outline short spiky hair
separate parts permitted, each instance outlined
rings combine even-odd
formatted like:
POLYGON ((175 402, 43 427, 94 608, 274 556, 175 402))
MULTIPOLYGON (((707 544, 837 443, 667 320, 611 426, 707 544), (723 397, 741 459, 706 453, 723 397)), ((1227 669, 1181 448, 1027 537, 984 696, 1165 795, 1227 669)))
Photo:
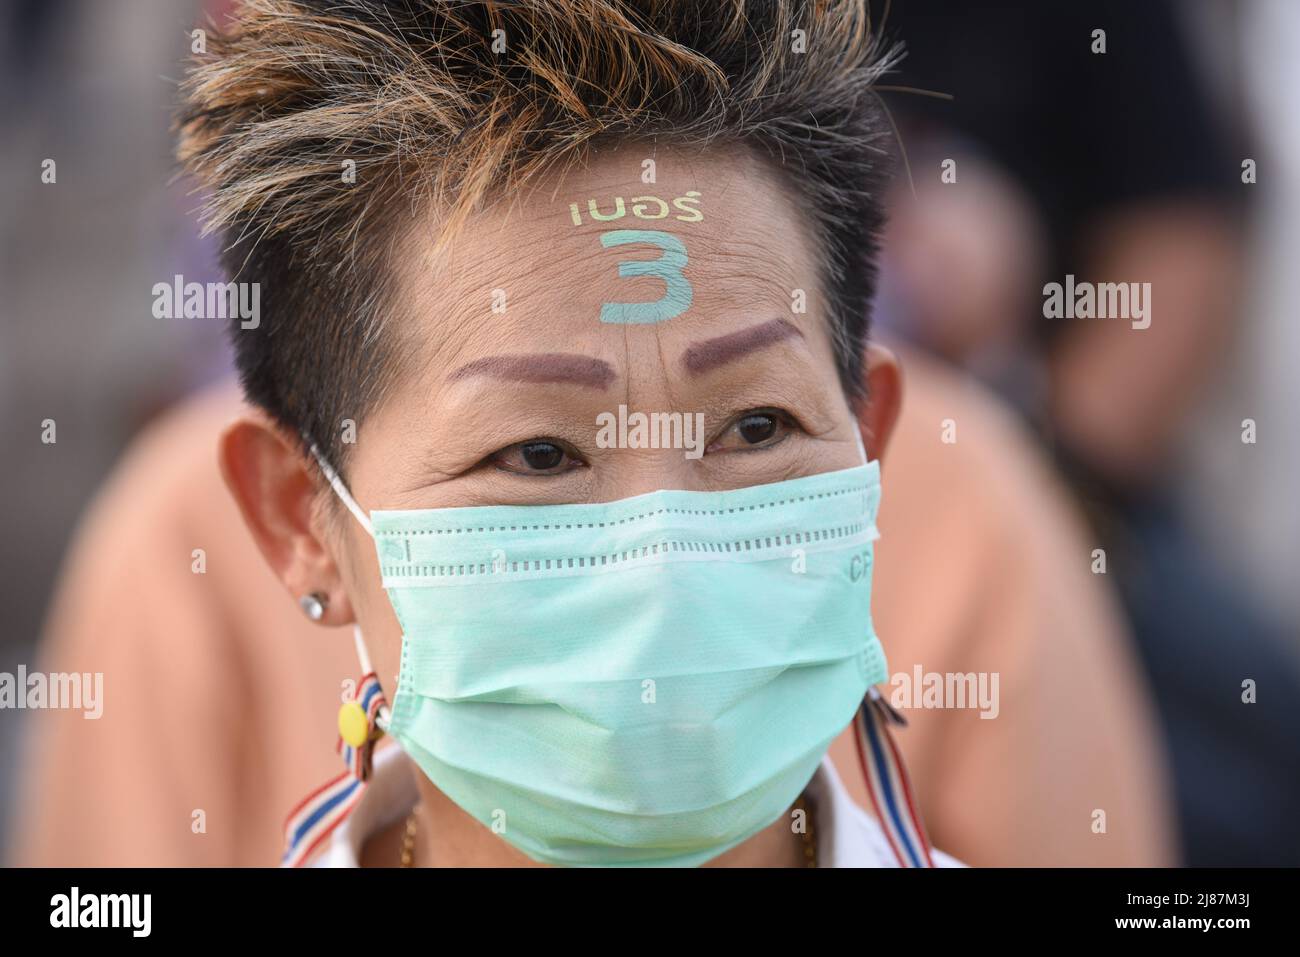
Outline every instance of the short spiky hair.
POLYGON ((439 209, 443 243, 491 196, 582 159, 600 141, 643 138, 683 147, 746 147, 768 160, 799 199, 819 254, 842 386, 857 398, 889 153, 887 117, 872 88, 896 57, 882 46, 864 0, 243 0, 228 30, 213 37, 184 82, 178 155, 210 192, 205 228, 222 232, 230 279, 261 284, 262 323, 255 331, 233 327, 239 373, 248 398, 293 432, 310 438, 341 468, 340 423, 363 416, 380 398, 390 363, 379 321, 385 309, 392 240, 423 208, 439 209), (355 183, 345 182, 340 169, 355 162, 355 183))

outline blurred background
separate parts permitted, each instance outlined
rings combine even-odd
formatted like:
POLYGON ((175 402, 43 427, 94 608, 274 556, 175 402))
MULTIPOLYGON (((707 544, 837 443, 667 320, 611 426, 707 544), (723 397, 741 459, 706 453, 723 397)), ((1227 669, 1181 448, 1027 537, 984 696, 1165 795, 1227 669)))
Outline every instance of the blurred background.
MULTIPOLYGON (((909 50, 883 97, 897 126, 903 168, 895 184, 875 320, 879 336, 1014 419, 1080 522, 1078 564, 1113 601, 1170 786, 1171 863, 1300 864, 1300 511, 1295 501, 1300 475, 1300 315, 1300 110, 1300 5, 1288 0, 1057 3, 894 0, 884 28, 909 50), (1121 319, 1044 318, 1044 285, 1075 281, 1151 283, 1149 329, 1121 319), (1256 682, 1257 702, 1242 702, 1245 681, 1256 682), (1094 548, 1105 548, 1105 574, 1095 568, 1094 548)), ((169 118, 195 24, 224 17, 238 0, 0 0, 0 462, 0 673, 53 660, 42 638, 57 630, 64 647, 131 641, 131 629, 103 609, 156 603, 154 587, 120 569, 135 553, 105 531, 73 561, 68 550, 125 451, 188 397, 227 387, 230 358, 221 322, 154 318, 155 282, 219 280, 214 243, 199 239, 191 184, 175 179, 169 118), (65 609, 102 587, 115 600, 77 615, 65 609), (57 442, 41 442, 44 420, 56 421, 57 442)), ((75 853, 42 855, 41 842, 60 822, 39 820, 39 805, 56 800, 65 823, 111 774, 132 780, 143 751, 88 766, 100 743, 36 734, 44 713, 0 709, 0 855, 32 863, 79 862, 75 853)), ((239 698, 246 671, 224 686, 229 735, 210 748, 197 730, 180 738, 217 763, 242 749, 239 698)), ((1014 485, 1020 458, 997 457, 990 482, 1014 485)), ((990 553, 983 588, 1018 587, 990 553)), ((185 723, 184 713, 146 711, 139 728, 185 723)), ((196 511, 218 507, 197 484, 187 500, 196 511)), ((1048 648, 1056 638, 1050 612, 1035 638, 1048 648)), ((1015 782, 986 780, 991 802, 1015 782)), ((315 697, 323 714, 335 690, 327 682, 315 697)), ((194 434, 173 423, 168 440, 183 443, 194 434)), ((329 748, 328 727, 304 747, 329 748)), ((182 646, 190 637, 180 625, 167 639, 182 646)))

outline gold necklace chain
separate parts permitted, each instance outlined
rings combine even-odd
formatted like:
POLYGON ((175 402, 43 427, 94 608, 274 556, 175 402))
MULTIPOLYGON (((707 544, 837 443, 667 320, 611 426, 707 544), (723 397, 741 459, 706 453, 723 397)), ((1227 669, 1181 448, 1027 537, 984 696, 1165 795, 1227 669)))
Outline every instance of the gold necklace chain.
MULTIPOLYGON (((804 812, 805 827, 802 836, 805 867, 817 867, 817 850, 813 815, 807 804, 802 793, 795 803, 795 809, 804 812)), ((414 867, 414 850, 417 831, 417 807, 411 811, 406 820, 400 856, 400 866, 404 868, 414 867)))
POLYGON ((414 859, 414 846, 416 834, 417 823, 416 808, 411 811, 406 820, 400 859, 400 866, 404 868, 412 867, 414 859))

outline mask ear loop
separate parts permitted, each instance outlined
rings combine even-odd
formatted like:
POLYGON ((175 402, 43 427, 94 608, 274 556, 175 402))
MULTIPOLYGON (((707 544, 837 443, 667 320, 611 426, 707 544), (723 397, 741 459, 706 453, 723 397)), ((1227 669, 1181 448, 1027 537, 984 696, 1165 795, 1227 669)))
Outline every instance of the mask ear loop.
MULTIPOLYGON (((378 679, 371 664, 360 625, 354 625, 354 641, 363 676, 375 675, 376 683, 378 679)), ((372 720, 375 726, 385 733, 389 730, 391 719, 391 713, 388 704, 384 702, 379 704, 377 712, 372 720)))
MULTIPOLYGON (((373 527, 369 518, 356 501, 341 478, 321 453, 315 443, 310 443, 310 450, 334 492, 357 520, 369 535, 373 536, 373 527)), ((861 441, 859 436, 859 446, 861 441)))
MULTIPOLYGON (((357 502, 338 473, 329 463, 314 442, 309 442, 309 447, 312 454, 334 492, 370 536, 374 535, 372 522, 357 502)), ((360 625, 354 625, 354 641, 364 683, 366 677, 375 674, 360 625)), ((379 706, 374 722, 379 729, 386 732, 389 728, 391 713, 388 706, 385 702, 379 706)))

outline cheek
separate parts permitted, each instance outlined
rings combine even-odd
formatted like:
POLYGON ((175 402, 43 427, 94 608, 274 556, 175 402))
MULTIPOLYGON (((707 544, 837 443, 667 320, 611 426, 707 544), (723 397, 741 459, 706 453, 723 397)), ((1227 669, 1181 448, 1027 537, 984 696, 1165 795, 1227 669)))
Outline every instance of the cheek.
POLYGON ((372 659, 372 663, 390 705, 396 693, 400 666, 401 630, 386 601, 382 608, 377 608, 377 613, 369 624, 363 622, 362 627, 372 659))
POLYGON ((368 626, 363 621, 362 626, 372 660, 372 664, 378 676, 386 698, 391 705, 396 692, 400 663, 401 631, 391 610, 386 604, 375 617, 377 621, 368 626))

